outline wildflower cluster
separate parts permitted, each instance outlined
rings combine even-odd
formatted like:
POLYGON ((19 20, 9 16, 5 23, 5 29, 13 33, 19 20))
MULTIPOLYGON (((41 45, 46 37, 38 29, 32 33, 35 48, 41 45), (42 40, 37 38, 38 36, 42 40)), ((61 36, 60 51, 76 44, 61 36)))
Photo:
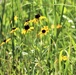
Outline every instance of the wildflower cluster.
MULTIPOLYGON (((31 20, 26 20, 26 22, 24 24, 24 28, 22 30, 22 34, 25 34, 29 32, 30 31, 35 29, 34 26, 29 25, 32 24, 30 23, 35 24, 43 20, 47 20, 48 19, 44 16, 40 16, 42 15, 38 14, 34 16, 36 17, 35 18, 31 20)), ((42 27, 37 35, 41 36, 41 37, 45 35, 49 32, 49 30, 56 28, 55 27, 54 25, 51 25, 49 29, 48 25, 43 25, 43 27, 42 27)), ((17 27, 13 27, 10 32, 10 34, 11 34, 17 31, 18 30, 20 29, 17 27)), ((3 41, 0 45, 1 46, 9 41, 11 39, 7 39, 3 41)), ((17 23, 18 18, 16 15, 14 18, 14 19, 17 23)), ((56 27, 57 28, 58 29, 62 27, 62 26, 58 24, 56 27)))
POLYGON ((36 17, 35 18, 31 20, 25 20, 27 21, 23 24, 26 25, 30 23, 37 23, 42 20, 46 20, 48 19, 44 16, 40 16, 42 15, 38 14, 34 16, 36 17))
MULTIPOLYGON (((35 24, 42 20, 46 19, 46 17, 42 16, 39 15, 41 14, 37 14, 36 16, 35 14, 35 18, 31 20, 26 20, 26 22, 24 24, 24 29, 22 30, 22 34, 26 34, 25 33, 34 29, 34 27, 30 26, 30 23, 35 23, 35 24)), ((44 27, 45 32, 44 33, 46 32, 45 28, 44 27)))
MULTIPOLYGON (((35 18, 31 20, 26 20, 26 22, 24 24, 24 31, 23 29, 22 34, 25 34, 26 32, 31 30, 35 28, 34 27, 30 27, 30 23, 35 23, 36 24, 41 21, 43 20, 47 20, 48 19, 44 16, 40 16, 42 15, 39 14, 35 15, 35 18)), ((50 28, 48 28, 48 25, 44 26, 43 25, 43 29, 42 27, 39 33, 37 34, 41 36, 42 36, 47 34, 48 33, 50 29, 54 29, 55 28, 54 24, 53 26, 52 24, 50 28)), ((56 27, 57 29, 61 28, 62 27, 59 23, 56 27)))

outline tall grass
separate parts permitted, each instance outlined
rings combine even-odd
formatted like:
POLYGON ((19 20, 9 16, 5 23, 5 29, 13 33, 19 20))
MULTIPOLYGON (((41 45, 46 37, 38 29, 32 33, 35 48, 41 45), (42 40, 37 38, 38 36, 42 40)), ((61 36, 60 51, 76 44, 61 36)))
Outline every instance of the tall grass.
POLYGON ((75 20, 76 16, 75 12, 76 12, 75 0, 72 1, 70 0, 69 1, 65 0, 59 1, 61 0, 10 0, 3 0, 1 4, 0 5, 0 67, 0 75, 75 75, 76 73, 76 68, 75 70, 76 64, 76 58, 75 60, 76 54, 76 25, 75 20), (26 34, 23 34, 24 33, 26 34))

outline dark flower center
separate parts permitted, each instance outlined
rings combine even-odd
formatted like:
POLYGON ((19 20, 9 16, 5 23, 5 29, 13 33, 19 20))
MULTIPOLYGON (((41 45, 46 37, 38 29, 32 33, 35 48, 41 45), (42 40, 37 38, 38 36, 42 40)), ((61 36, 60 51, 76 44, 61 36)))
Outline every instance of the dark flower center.
POLYGON ((47 30, 42 30, 42 33, 45 33, 46 31, 47 30))
POLYGON ((34 16, 36 17, 34 18, 39 19, 40 15, 41 14, 38 14, 34 16))
POLYGON ((2 42, 6 42, 6 38, 5 40, 2 42))
POLYGON ((17 28, 13 27, 12 30, 15 30, 17 28))
POLYGON ((23 27, 25 28, 23 29, 28 30, 30 28, 29 25, 27 25, 23 27))

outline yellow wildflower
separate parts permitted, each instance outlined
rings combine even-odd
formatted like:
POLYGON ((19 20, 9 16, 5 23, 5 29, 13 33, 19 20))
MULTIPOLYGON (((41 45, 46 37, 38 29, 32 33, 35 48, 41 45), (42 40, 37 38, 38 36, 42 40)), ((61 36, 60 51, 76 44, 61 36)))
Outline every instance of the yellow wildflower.
POLYGON ((38 14, 34 16, 36 17, 34 18, 39 19, 40 18, 40 14, 38 14))
POLYGON ((3 40, 3 41, 0 45, 0 46, 4 45, 4 44, 9 42, 11 39, 12 38, 10 38, 3 40))
POLYGON ((48 31, 49 31, 48 26, 44 26, 41 30, 38 35, 42 35, 40 36, 45 35, 46 35, 48 31))
POLYGON ((25 20, 27 21, 23 24, 25 25, 28 25, 29 24, 29 20, 25 20))
POLYGON ((32 20, 26 20, 26 23, 25 21, 24 26, 29 24, 30 23, 34 22, 36 20, 34 19, 32 20))
POLYGON ((39 21, 39 19, 34 18, 32 21, 32 23, 38 23, 39 21))
POLYGON ((33 27, 28 26, 30 25, 25 25, 23 31, 22 29, 22 34, 24 34, 29 31, 35 28, 33 27))
POLYGON ((40 16, 40 14, 36 14, 38 15, 35 15, 35 17, 32 21, 33 23, 37 23, 41 20, 43 20, 47 18, 44 16, 40 16))
POLYGON ((12 33, 19 29, 20 28, 16 28, 14 26, 10 32, 11 33, 12 33))

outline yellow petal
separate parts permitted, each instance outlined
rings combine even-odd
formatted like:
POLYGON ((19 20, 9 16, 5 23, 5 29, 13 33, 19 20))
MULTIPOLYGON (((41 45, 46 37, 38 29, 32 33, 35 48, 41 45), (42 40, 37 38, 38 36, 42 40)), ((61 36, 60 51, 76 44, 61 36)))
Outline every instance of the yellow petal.
POLYGON ((39 20, 40 18, 40 20, 47 19, 45 16, 40 16, 39 20))
POLYGON ((10 33, 12 33, 19 29, 20 28, 16 28, 16 29, 10 31, 10 33))
POLYGON ((26 32, 25 28, 23 31, 22 29, 22 34, 25 34, 26 32))
POLYGON ((31 30, 35 28, 34 27, 30 27, 31 30))
POLYGON ((15 15, 14 20, 17 21, 18 17, 16 16, 15 15))
POLYGON ((12 39, 10 38, 6 40, 6 43, 10 41, 12 39))
POLYGON ((51 29, 54 29, 56 27, 53 25, 51 25, 51 29))
POLYGON ((5 44, 5 42, 2 42, 0 45, 1 46, 5 44))

